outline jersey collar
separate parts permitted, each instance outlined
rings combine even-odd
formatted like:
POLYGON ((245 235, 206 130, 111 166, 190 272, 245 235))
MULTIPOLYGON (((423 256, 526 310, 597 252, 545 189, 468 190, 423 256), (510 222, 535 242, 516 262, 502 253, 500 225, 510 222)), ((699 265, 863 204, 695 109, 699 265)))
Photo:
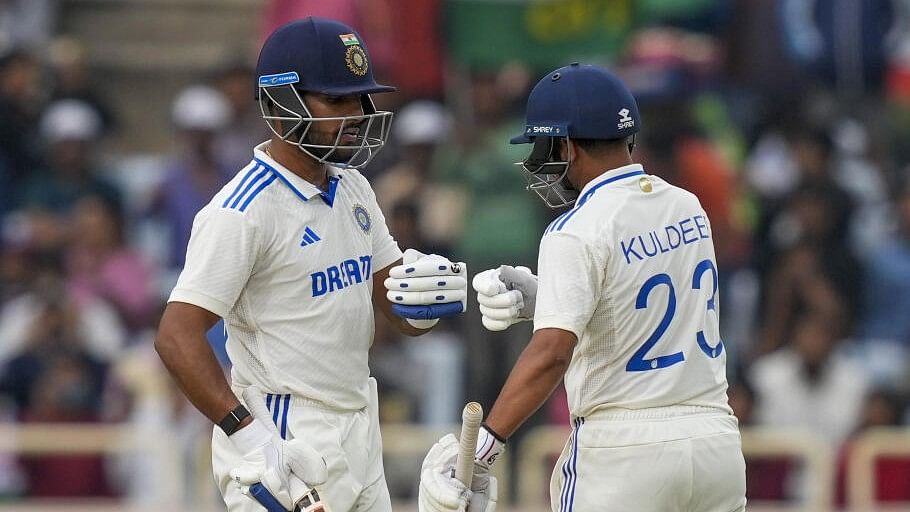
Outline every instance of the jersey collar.
POLYGON ((306 202, 319 195, 331 208, 334 201, 337 189, 341 176, 336 168, 328 165, 328 191, 324 192, 318 187, 297 175, 276 161, 264 151, 269 141, 257 145, 254 149, 254 158, 260 164, 270 169, 297 197, 306 202))
POLYGON ((612 182, 624 179, 629 177, 642 175, 646 174, 641 164, 630 164, 621 167, 608 170, 592 180, 584 186, 580 193, 578 202, 582 203, 597 189, 612 182))

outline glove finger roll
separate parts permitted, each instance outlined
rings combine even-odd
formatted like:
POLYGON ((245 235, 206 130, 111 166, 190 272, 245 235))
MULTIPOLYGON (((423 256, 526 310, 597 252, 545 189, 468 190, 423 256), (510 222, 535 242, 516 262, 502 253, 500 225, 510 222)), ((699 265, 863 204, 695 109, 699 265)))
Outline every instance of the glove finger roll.
POLYGON ((430 276, 428 277, 410 277, 402 279, 390 278, 386 279, 384 283, 385 287, 389 290, 398 290, 414 292, 441 290, 455 290, 466 289, 466 279, 461 276, 430 276))
POLYGON ((483 316, 491 319, 504 321, 513 320, 517 320, 520 309, 519 307, 515 306, 504 308, 491 308, 481 304, 479 308, 483 316))
POLYGON ((503 308, 507 307, 518 306, 523 303, 523 297, 520 291, 512 290, 507 292, 494 295, 485 295, 478 293, 477 298, 479 304, 492 308, 503 308))
POLYGON ((398 279, 409 277, 422 277, 435 276, 464 275, 465 264, 462 262, 452 262, 445 258, 440 256, 423 258, 410 264, 405 264, 396 266, 390 269, 390 277, 398 279))
POLYGON ((492 331, 501 331, 505 330, 514 323, 510 321, 496 320, 490 318, 482 315, 482 323, 487 330, 492 331))
POLYGON ((466 293, 464 289, 458 289, 456 290, 443 290, 419 292, 404 291, 396 290, 387 292, 387 298, 393 303, 405 305, 421 305, 438 304, 464 301, 466 297, 466 293))

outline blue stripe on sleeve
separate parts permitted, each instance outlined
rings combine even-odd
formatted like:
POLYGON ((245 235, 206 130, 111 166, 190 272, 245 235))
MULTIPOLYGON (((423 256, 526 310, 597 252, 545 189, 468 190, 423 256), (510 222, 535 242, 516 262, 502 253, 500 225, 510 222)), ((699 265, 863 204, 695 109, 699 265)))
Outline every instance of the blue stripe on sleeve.
POLYGON ((269 169, 265 168, 254 177, 246 186, 243 190, 234 200, 230 205, 230 208, 236 208, 240 202, 246 195, 264 176, 270 172, 269 169))
POLYGON ((251 169, 250 169, 238 185, 227 199, 226 199, 222 205, 222 207, 227 207, 230 202, 238 193, 244 186, 251 176, 257 172, 260 167, 258 164, 251 169))
POLYGON ((276 175, 273 173, 269 178, 260 184, 258 188, 253 191, 247 198, 244 202, 239 209, 239 211, 244 212, 247 207, 252 201, 261 191, 267 187, 276 179, 276 175))
POLYGON ((567 211, 561 214, 555 219, 553 220, 545 231, 545 234, 551 232, 556 226, 560 220, 571 212, 572 210, 567 211))

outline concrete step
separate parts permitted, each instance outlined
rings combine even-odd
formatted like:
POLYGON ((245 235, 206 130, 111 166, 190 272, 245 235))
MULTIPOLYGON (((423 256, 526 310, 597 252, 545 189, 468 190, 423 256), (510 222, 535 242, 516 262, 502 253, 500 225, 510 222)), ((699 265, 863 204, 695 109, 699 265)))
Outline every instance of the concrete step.
POLYGON ((171 103, 178 92, 188 85, 204 81, 226 64, 240 60, 254 64, 261 22, 260 16, 265 0, 63 0, 60 12, 60 32, 78 40, 85 46, 94 86, 110 100, 120 122, 120 129, 110 142, 111 150, 118 153, 142 153, 168 151, 174 141, 170 120, 171 103))

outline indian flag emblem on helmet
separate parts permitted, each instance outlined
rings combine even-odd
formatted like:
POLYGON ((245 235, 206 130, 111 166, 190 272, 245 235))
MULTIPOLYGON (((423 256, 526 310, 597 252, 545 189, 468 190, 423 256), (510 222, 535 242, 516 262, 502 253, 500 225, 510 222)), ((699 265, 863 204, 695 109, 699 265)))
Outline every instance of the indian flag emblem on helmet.
POLYGON ((339 35, 339 37, 345 46, 359 45, 360 43, 358 39, 355 34, 351 33, 352 34, 343 34, 339 35))
POLYGON ((368 68, 368 63, 366 53, 360 45, 352 45, 347 48, 345 59, 348 69, 354 74, 358 76, 363 76, 367 74, 368 68))

